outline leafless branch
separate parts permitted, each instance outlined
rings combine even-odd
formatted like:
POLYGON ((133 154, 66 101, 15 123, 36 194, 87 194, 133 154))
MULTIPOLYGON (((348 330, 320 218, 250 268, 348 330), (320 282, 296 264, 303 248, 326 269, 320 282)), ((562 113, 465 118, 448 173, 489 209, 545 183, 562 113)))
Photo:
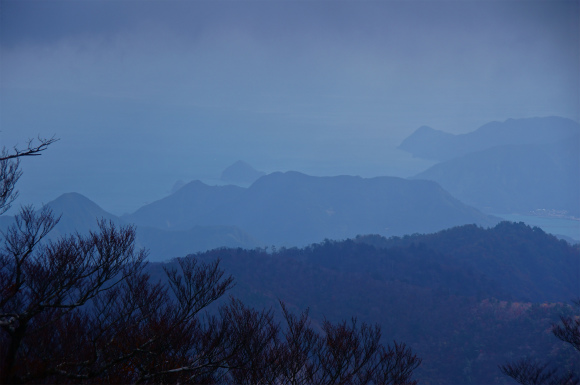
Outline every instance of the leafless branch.
POLYGON ((37 137, 38 144, 35 144, 35 139, 29 139, 25 148, 21 149, 17 147, 13 147, 13 151, 10 153, 5 150, 2 153, 0 157, 0 162, 8 160, 13 159, 29 156, 36 156, 41 155, 41 152, 47 149, 47 147, 60 139, 54 137, 48 138, 37 137))
POLYGON ((17 197, 18 193, 15 188, 17 182, 22 174, 20 167, 20 157, 39 155, 51 144, 59 140, 54 137, 47 139, 38 137, 38 144, 35 144, 33 139, 29 140, 25 149, 21 149, 14 147, 11 153, 4 147, 0 154, 0 215, 6 212, 17 197))

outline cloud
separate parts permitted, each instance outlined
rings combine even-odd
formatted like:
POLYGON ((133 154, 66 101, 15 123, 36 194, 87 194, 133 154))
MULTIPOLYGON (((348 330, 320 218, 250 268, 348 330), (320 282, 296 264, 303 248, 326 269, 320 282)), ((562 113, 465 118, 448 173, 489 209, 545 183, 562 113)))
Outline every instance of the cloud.
MULTIPOLYGON (((492 120, 557 114, 579 120, 579 17, 578 2, 480 1, 387 2, 281 1, 52 1, 2 0, 3 13, 0 25, 2 132, 3 141, 10 143, 47 131, 84 150, 87 159, 111 152, 107 165, 126 163, 121 169, 136 176, 173 167, 177 177, 187 179, 194 168, 219 170, 235 160, 253 158, 260 169, 308 167, 309 173, 318 170, 367 174, 386 161, 384 153, 422 124, 453 132, 468 132, 492 120)), ((80 178, 97 166, 82 160, 72 166, 63 155, 59 165, 80 178)), ((174 180, 157 183, 172 186, 174 180)))

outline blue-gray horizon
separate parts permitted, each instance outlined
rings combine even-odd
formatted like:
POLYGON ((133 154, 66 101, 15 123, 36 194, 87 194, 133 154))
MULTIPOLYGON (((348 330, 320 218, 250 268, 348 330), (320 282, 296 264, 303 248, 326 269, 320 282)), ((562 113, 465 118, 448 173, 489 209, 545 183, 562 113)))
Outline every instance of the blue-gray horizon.
POLYGON ((314 175, 412 176, 432 164, 395 149, 402 140, 423 124, 451 133, 467 133, 491 121, 542 116, 561 116, 580 122, 580 6, 578 1, 216 1, 64 1, 0 0, 0 145, 10 148, 38 136, 61 138, 39 158, 25 159, 18 203, 45 203, 68 191, 80 192, 114 214, 129 212, 168 193, 176 180, 213 179, 226 167, 240 159, 265 172, 295 170, 314 175))

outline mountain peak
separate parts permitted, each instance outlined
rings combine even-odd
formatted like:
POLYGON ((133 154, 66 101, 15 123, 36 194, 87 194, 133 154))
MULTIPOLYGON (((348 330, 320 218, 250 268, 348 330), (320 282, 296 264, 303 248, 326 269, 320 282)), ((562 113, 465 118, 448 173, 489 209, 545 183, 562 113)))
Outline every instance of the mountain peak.
POLYGON ((52 234, 55 236, 59 235, 72 234, 77 232, 84 233, 90 230, 97 230, 97 224, 99 219, 104 219, 119 224, 121 223, 120 219, 114 215, 107 212, 94 202, 83 195, 75 192, 62 194, 54 200, 46 204, 53 212, 56 217, 60 216, 60 220, 52 234))
POLYGON ((61 195, 52 201, 46 204, 54 209, 59 208, 69 207, 73 205, 78 207, 79 206, 83 206, 84 208, 97 209, 102 210, 97 204, 85 196, 79 193, 75 192, 69 192, 61 195))
POLYGON ((246 183, 251 184, 257 179, 266 174, 265 172, 259 171, 255 169, 250 165, 243 161, 239 160, 225 169, 224 170, 221 175, 221 180, 228 182, 237 183, 246 183))
POLYGON ((427 126, 421 126, 408 137, 402 141, 398 148, 406 151, 412 153, 414 157, 420 157, 430 159, 437 159, 437 148, 433 148, 432 143, 448 142, 455 135, 439 130, 437 130, 427 126))

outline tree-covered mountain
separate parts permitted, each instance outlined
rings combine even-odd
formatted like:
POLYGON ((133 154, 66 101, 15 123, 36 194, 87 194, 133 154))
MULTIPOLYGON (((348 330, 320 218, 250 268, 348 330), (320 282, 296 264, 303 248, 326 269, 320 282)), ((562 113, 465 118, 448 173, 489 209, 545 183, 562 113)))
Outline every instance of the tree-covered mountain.
POLYGON ((410 153, 415 157, 443 161, 455 158, 474 152, 483 150, 502 145, 545 144, 569 138, 580 133, 580 125, 572 120, 559 117, 541 117, 543 118, 509 119, 504 122, 492 122, 484 125, 472 132, 456 135, 437 130, 424 126, 418 129, 401 143, 399 148, 410 153))
MULTIPOLYGON (((562 301, 580 296, 580 257, 578 245, 573 246, 545 232, 537 227, 531 227, 521 223, 502 222, 492 228, 486 229, 472 225, 456 227, 433 234, 419 234, 388 238, 370 235, 357 237, 356 241, 371 245, 385 252, 420 249, 439 254, 432 258, 441 264, 463 271, 470 271, 474 278, 471 290, 491 294, 490 290, 484 287, 477 288, 478 282, 490 282, 493 286, 493 296, 498 299, 538 302, 551 302, 562 301)), ((466 286, 460 289, 457 293, 469 293, 471 289, 466 286)), ((429 252, 418 253, 429 256, 429 252)))
POLYGON ((413 179, 423 179, 435 181, 457 198, 486 212, 497 213, 525 213, 540 209, 561 211, 580 218, 580 134, 566 140, 548 144, 514 145, 499 146, 472 153, 437 164, 417 175, 413 179))
MULTIPOLYGON (((222 268, 237 281, 232 294, 254 307, 279 309, 278 299, 284 301, 293 312, 308 308, 314 325, 320 325, 325 318, 333 321, 356 315, 360 322, 381 323, 384 341, 401 340, 409 344, 423 359, 423 363, 416 373, 420 384, 474 384, 511 383, 499 372, 498 365, 517 357, 547 357, 553 362, 564 367, 579 367, 571 354, 548 331, 560 314, 570 314, 569 300, 580 295, 580 252, 577 246, 572 246, 538 229, 519 224, 504 222, 491 229, 467 225, 432 234, 397 237, 364 236, 351 240, 322 242, 302 248, 282 248, 272 250, 220 249, 195 254, 191 256, 207 262, 220 258, 222 268)), ((151 264, 150 271, 156 277, 164 264, 151 264)))
POLYGON ((414 181, 391 177, 362 178, 350 176, 316 177, 294 172, 278 173, 263 176, 246 189, 233 186, 208 186, 198 182, 192 182, 174 194, 140 209, 135 213, 122 218, 129 221, 165 229, 186 229, 196 225, 221 225, 236 226, 251 234, 264 245, 284 245, 289 246, 304 245, 326 239, 342 239, 362 234, 375 233, 390 235, 400 235, 417 232, 430 232, 462 224, 473 223, 487 226, 496 223, 495 219, 485 215, 454 198, 437 184, 429 181, 414 181))

